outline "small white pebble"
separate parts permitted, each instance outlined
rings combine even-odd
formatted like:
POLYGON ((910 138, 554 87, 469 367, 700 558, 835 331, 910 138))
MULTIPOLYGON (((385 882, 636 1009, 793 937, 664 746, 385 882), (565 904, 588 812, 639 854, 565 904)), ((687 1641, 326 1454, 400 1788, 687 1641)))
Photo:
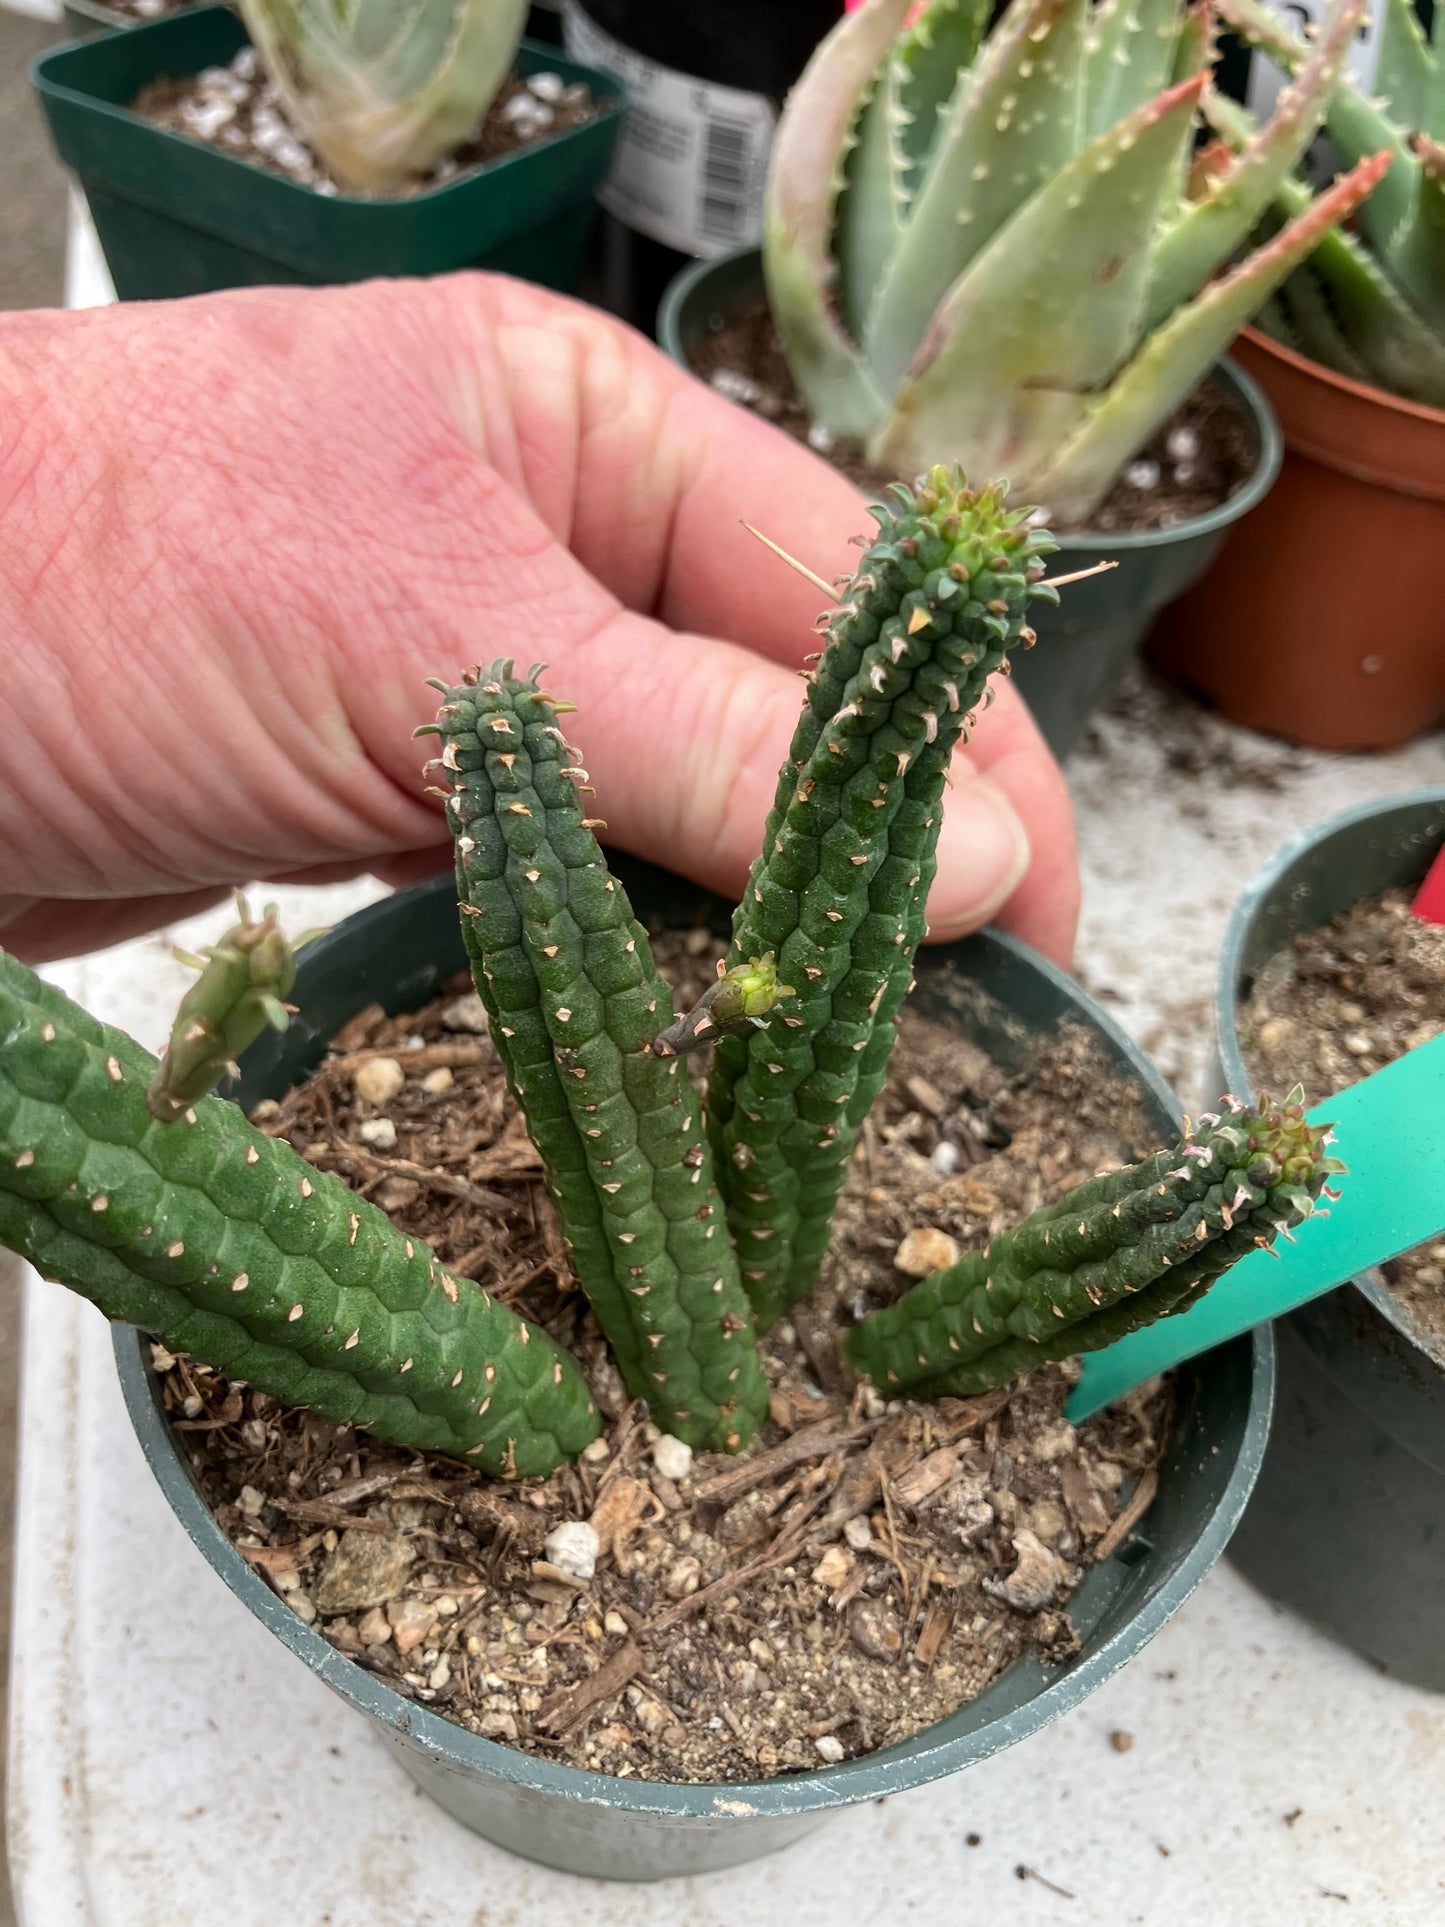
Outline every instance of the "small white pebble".
POLYGON ((910 1277, 923 1278, 936 1271, 950 1267, 958 1262, 960 1251, 957 1242, 947 1233, 934 1226, 916 1227, 906 1234, 895 1251, 894 1266, 910 1277))
POLYGON ((827 1734, 816 1739, 814 1744, 819 1757, 827 1764, 837 1764, 842 1762, 845 1756, 844 1747, 835 1735, 827 1734))
POLYGON ((1173 481, 1180 486, 1186 486, 1193 481, 1196 471, 1193 462, 1181 462, 1176 464, 1173 470, 1173 481))
POLYGON ((451 1676, 449 1657, 444 1653, 439 1656, 428 1677, 427 1684, 433 1691, 438 1691, 449 1683, 451 1676))
POLYGON ((1200 442, 1198 434, 1193 428, 1181 424, 1171 430, 1166 441, 1166 451, 1172 460, 1186 462, 1194 460, 1200 452, 1200 442))
POLYGON ((259 1516, 265 1505, 264 1495, 254 1486, 247 1484, 242 1487, 238 1497, 239 1508, 244 1515, 251 1518, 259 1516))
POLYGON ((871 1546, 873 1537, 869 1521, 866 1516, 860 1514, 846 1521, 843 1530, 844 1537, 848 1545, 855 1551, 865 1551, 871 1546))
POLYGON ((447 1030, 464 1032, 477 1035, 485 1035, 488 1031, 488 1017, 480 996, 473 991, 455 999, 445 1006, 440 1013, 441 1024, 447 1030))
POLYGON ((582 1451, 581 1457, 587 1464, 598 1464, 606 1461, 610 1456, 610 1447, 606 1439, 599 1437, 590 1442, 582 1451))
POLYGON ((701 1562, 693 1555, 686 1555, 675 1562, 667 1573, 663 1583, 664 1590, 670 1598, 679 1599, 689 1596, 698 1590, 701 1578, 701 1562))
POLYGON ((1360 1031, 1352 1031, 1345 1034, 1341 1039, 1344 1049, 1353 1056, 1365 1056, 1371 1053, 1372 1043, 1368 1035, 1360 1031))
POLYGON ((181 109, 179 119, 183 130, 204 141, 211 141, 236 118, 236 105, 227 99, 214 99, 208 101, 186 102, 181 109))
POLYGON ((287 1602, 303 1623, 313 1624, 317 1617, 317 1608, 309 1596, 304 1591, 296 1590, 287 1594, 287 1602))
POLYGON ((544 1542, 544 1556, 552 1565, 578 1579, 591 1580, 595 1574, 601 1541, 594 1528, 585 1522, 567 1521, 553 1528, 544 1542))
POLYGON ((355 1074, 353 1082, 357 1096, 363 1101, 378 1107, 385 1105, 401 1091, 405 1083, 405 1074, 398 1060, 392 1057, 381 1057, 362 1064, 355 1074))
POLYGON ((395 1124, 390 1118, 383 1117, 364 1121, 358 1126, 358 1135, 363 1143, 382 1150, 395 1149, 398 1134, 395 1124))
POLYGON ((527 89, 538 99, 548 102, 556 102, 562 98, 565 88, 565 83, 560 75, 552 71, 544 71, 529 76, 526 82, 527 89))
POLYGON ((1159 464, 1151 460, 1139 459, 1128 465, 1124 472, 1124 478, 1128 485, 1143 492, 1151 491, 1158 487, 1161 475, 1159 464))
POLYGON ((742 372, 720 367, 709 377, 709 384, 713 390, 726 398, 750 407, 761 399, 761 388, 757 382, 742 372))
POLYGON ((231 63, 231 72, 241 79, 249 81, 254 79, 258 70, 258 55, 254 46, 245 46, 238 51, 231 63))
POLYGON ((203 1409, 203 1402, 197 1394, 190 1394, 184 1399, 182 1408, 184 1416, 189 1419, 194 1419, 199 1417, 203 1409))
POLYGON ((308 150, 292 136, 287 137, 274 143, 270 156, 277 166, 290 174, 300 175, 309 171, 312 164, 308 150))
POLYGON ((438 1067, 425 1075, 422 1080, 422 1088, 427 1094, 435 1096, 443 1094, 451 1089, 455 1081, 454 1075, 450 1067, 444 1065, 438 1067))
POLYGON ((835 438, 830 430, 822 422, 815 422, 810 425, 807 436, 808 445, 817 453, 826 454, 831 452, 835 444, 835 438))
POLYGON ((662 1434, 654 1445, 652 1455, 655 1466, 662 1475, 675 1483, 687 1478, 692 1469, 693 1457, 692 1448, 683 1441, 669 1434, 662 1434))
POLYGON ((950 1140, 942 1139, 931 1154, 929 1162, 933 1170, 943 1176, 952 1175, 958 1166, 960 1154, 957 1146, 950 1140))
POLYGON ((626 1620, 615 1610, 608 1610, 604 1617, 604 1630, 609 1634, 615 1636, 624 1636, 628 1634, 630 1629, 626 1620))

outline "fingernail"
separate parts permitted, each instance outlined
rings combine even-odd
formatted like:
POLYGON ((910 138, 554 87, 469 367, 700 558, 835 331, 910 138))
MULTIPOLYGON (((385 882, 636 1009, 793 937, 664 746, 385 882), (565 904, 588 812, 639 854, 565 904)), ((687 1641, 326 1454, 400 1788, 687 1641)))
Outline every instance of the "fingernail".
POLYGON ((945 813, 938 846, 938 869, 929 898, 928 917, 931 935, 936 938, 962 934, 983 925, 1010 897, 1027 872, 1031 850, 1024 827, 1005 795, 984 777, 961 777, 956 769, 953 787, 945 791, 945 813))

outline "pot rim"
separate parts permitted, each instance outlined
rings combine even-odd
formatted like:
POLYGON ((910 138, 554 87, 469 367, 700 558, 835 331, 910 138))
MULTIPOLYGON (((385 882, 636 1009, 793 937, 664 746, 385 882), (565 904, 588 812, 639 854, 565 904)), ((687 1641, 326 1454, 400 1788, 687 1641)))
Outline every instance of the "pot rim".
MULTIPOLYGON (((1208 535, 1230 526, 1257 505, 1275 484, 1284 459, 1284 441, 1274 410, 1259 383, 1226 354, 1214 363, 1210 372, 1220 374, 1239 399, 1253 424, 1258 441, 1257 463, 1247 481, 1219 506, 1166 528, 1134 531, 1084 531, 1055 535, 1060 554, 1147 550, 1208 535)), ((762 249, 746 247, 692 263, 678 272, 669 283, 659 304, 657 331, 659 343, 680 366, 689 366, 682 351, 681 316, 686 300, 717 271, 756 258, 761 273, 762 249)))
MULTIPOLYGON (((119 1326, 112 1341, 125 1402, 144 1456, 180 1524, 208 1562, 251 1613, 326 1683, 358 1710, 419 1742, 453 1770, 492 1778, 578 1806, 628 1810, 681 1824, 823 1813, 928 1783, 993 1755, 1045 1726, 1101 1686, 1135 1656, 1184 1603, 1218 1559, 1241 1517, 1263 1460, 1273 1408, 1274 1346, 1268 1326, 1252 1334, 1248 1402, 1235 1463, 1213 1514, 1157 1590, 1082 1662, 1045 1683, 1025 1702, 974 1731, 905 1754, 891 1748, 831 1767, 768 1780, 697 1784, 637 1781, 545 1761, 472 1733, 418 1703, 406 1701, 341 1653, 291 1611, 221 1533, 190 1475, 147 1368, 147 1339, 133 1327, 119 1326)), ((1075 1010, 1117 1049, 1140 1083, 1177 1117, 1178 1101, 1132 1038, 1071 977, 1012 937, 991 928, 979 935, 1065 993, 1075 1010)), ((326 947, 362 940, 396 903, 394 894, 346 919, 307 951, 313 960, 326 947)), ((452 889, 451 878, 439 877, 416 891, 452 889)))
MULTIPOLYGON (((626 89, 619 78, 575 61, 546 44, 523 39, 518 47, 541 54, 584 77, 602 104, 594 118, 467 169, 454 178, 407 194, 370 195, 341 189, 324 195, 316 186, 276 174, 252 161, 177 130, 158 126, 127 105, 109 101, 84 88, 49 76, 48 64, 80 51, 93 58, 98 44, 123 36, 129 49, 151 36, 163 41, 157 60, 163 59, 165 37, 209 16, 225 15, 241 25, 244 45, 253 45, 232 6, 219 4, 190 6, 155 20, 117 22, 105 34, 74 38, 44 50, 30 61, 27 71, 32 90, 82 108, 105 120, 138 130, 165 146, 179 145, 247 178, 260 178, 274 189, 338 207, 365 211, 423 209, 505 174, 508 170, 621 117, 628 104, 626 89)), ((98 6, 91 18, 102 18, 98 6)))
MULTIPOLYGON (((1235 902, 1222 945, 1213 1008, 1218 1051, 1228 1088, 1251 1102, 1255 1094, 1241 1050, 1237 1020, 1241 1005, 1238 988, 1243 969, 1242 955, 1256 919, 1274 895, 1285 875, 1301 857, 1354 826, 1425 805, 1445 805, 1445 785, 1422 785, 1349 808, 1295 835, 1255 874, 1235 902)), ((1378 1269, 1355 1274, 1347 1283, 1361 1294, 1433 1372, 1445 1370, 1437 1355, 1426 1345, 1412 1319, 1385 1284, 1378 1269)))
POLYGON ((1241 332, 1252 348, 1271 356, 1298 373, 1355 400, 1419 422, 1429 428, 1445 430, 1445 410, 1409 400, 1372 383, 1363 383, 1335 371, 1268 335, 1250 323, 1241 332))

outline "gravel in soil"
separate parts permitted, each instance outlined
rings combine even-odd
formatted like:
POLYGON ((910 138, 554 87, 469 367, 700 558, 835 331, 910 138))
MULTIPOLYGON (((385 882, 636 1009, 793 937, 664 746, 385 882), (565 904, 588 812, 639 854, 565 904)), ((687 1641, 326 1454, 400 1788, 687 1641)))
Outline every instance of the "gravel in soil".
MULTIPOLYGON (((1208 378, 1126 467, 1084 531, 1057 524, 1054 532, 1093 534, 1168 528, 1223 505, 1251 477, 1258 452, 1251 422, 1222 383, 1208 378)), ((858 448, 837 442, 812 420, 797 391, 767 304, 760 299, 735 310, 690 347, 693 370, 717 391, 759 413, 814 449, 861 487, 877 494, 898 478, 872 467, 858 448)))
MULTIPOLYGON (((1363 902, 1325 926, 1301 934, 1264 966, 1241 1020, 1241 1047, 1254 1085, 1276 1095, 1302 1083, 1309 1103, 1322 1101, 1445 1031, 1445 928, 1424 923, 1410 916, 1410 892, 1395 890, 1363 902)), ((1387 1285, 1423 1334, 1432 1355, 1445 1365, 1445 1242, 1422 1246, 1381 1268, 1387 1285)))
MULTIPOLYGON (((162 1353, 165 1397, 220 1526, 290 1607, 360 1665, 474 1732, 574 1766, 651 1780, 725 1782, 815 1768, 897 1743, 954 1712, 1027 1651, 1061 1661, 1079 1644, 1066 1604, 1090 1563, 1109 1558, 1151 1502, 1168 1427, 1170 1389, 1157 1384, 1076 1430, 1063 1412, 1077 1366, 1049 1366, 1014 1387, 969 1400, 887 1401, 844 1375, 837 1340, 854 1317, 1085 1177, 1148 1149, 1135 1095, 1101 1065, 1087 1032, 1067 1028, 1015 1076, 954 1034, 905 1010, 887 1090, 866 1123, 840 1212, 834 1251, 814 1300, 764 1339, 772 1416, 749 1453, 694 1455, 629 1401, 573 1279, 537 1157, 502 1078, 480 1001, 463 978, 423 1011, 391 1020, 373 1006, 346 1024, 313 1080, 257 1110, 257 1121, 363 1191, 464 1273, 544 1323, 582 1360, 606 1420, 602 1438, 547 1482, 495 1485, 447 1460, 398 1451, 162 1353)), ((657 939, 658 962, 687 1007, 711 979, 719 944, 699 930, 657 939)))
MULTIPOLYGON (((244 46, 227 65, 210 67, 182 80, 159 79, 148 84, 132 103, 132 110, 158 126, 210 145, 239 159, 327 195, 355 192, 339 185, 290 120, 277 88, 266 76, 254 47, 244 46)), ((583 83, 566 84, 558 74, 545 70, 524 79, 513 76, 503 84, 474 136, 415 183, 395 192, 400 197, 439 188, 470 170, 566 132, 603 111, 583 83)))

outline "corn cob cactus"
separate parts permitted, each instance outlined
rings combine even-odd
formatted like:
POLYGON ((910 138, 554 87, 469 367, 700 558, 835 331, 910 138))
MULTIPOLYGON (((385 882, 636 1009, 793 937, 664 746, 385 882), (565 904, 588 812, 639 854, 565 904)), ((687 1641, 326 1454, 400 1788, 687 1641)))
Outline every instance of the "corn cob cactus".
POLYGON ((0 951, 0 1241, 116 1319, 130 1322, 282 1401, 312 1407, 331 1420, 359 1424, 396 1443, 454 1454, 497 1476, 544 1474, 585 1446, 599 1429, 595 1409, 578 1368, 547 1335, 497 1304, 471 1280, 454 1278, 423 1243, 404 1237, 378 1209, 255 1128, 230 1104, 201 1095, 174 1121, 161 1121, 147 1099, 157 1062, 122 1033, 101 1024, 0 951))
MULTIPOLYGON (((1373 98, 1366 96, 1347 75, 1338 82, 1324 126, 1349 164, 1377 151, 1388 155, 1388 170, 1363 206, 1353 227, 1328 233, 1258 316, 1264 330, 1337 372, 1436 408, 1445 408, 1445 69, 1438 7, 1427 39, 1408 0, 1384 0, 1373 98)), ((1310 49, 1257 0, 1220 0, 1221 20, 1291 77, 1311 58, 1310 49)), ((1254 122, 1244 109, 1220 96, 1209 101, 1208 116, 1231 148, 1240 149, 1255 136, 1254 122)), ((1296 177, 1280 182, 1271 210, 1276 221, 1289 221, 1309 199, 1309 189, 1296 177)))
POLYGON ((764 844, 734 919, 731 958, 738 964, 769 951, 798 994, 765 1028, 719 1042, 708 1088, 709 1133, 748 1294, 763 1327, 808 1293, 816 1279, 855 1134, 884 1081, 898 1010, 910 986, 913 958, 922 939, 949 759, 1010 648, 1033 640, 1024 620, 1030 599, 1058 600, 1038 564, 1056 545, 1020 511, 1005 510, 1002 487, 970 491, 958 473, 936 468, 914 493, 900 487, 895 505, 874 509, 881 528, 831 619, 764 834, 764 844))
POLYGON ((1310 204, 1279 234, 1217 280, 1319 127, 1366 0, 1338 0, 1318 45, 1227 179, 1186 200, 1187 162, 1213 50, 1208 0, 1013 0, 991 31, 979 0, 929 0, 905 29, 911 0, 869 0, 828 35, 788 101, 771 163, 763 247, 770 304, 796 382, 817 423, 894 475, 957 459, 969 472, 1000 473, 1059 520, 1085 522, 1130 457, 1173 414, 1246 321, 1329 229, 1370 191, 1386 162, 1365 162, 1310 204))
POLYGON ((879 1388, 923 1397, 972 1395, 1048 1361, 1100 1348, 1160 1317, 1186 1311, 1234 1262, 1310 1217, 1328 1176, 1344 1168, 1325 1153, 1329 1131, 1307 1124, 1297 1091, 1284 1104, 1205 1119, 1197 1136, 1187 1133, 1181 1146, 1087 1183, 952 1267, 925 1278, 897 1303, 864 1319, 847 1337, 850 1362, 879 1388))
POLYGON ((768 1393, 696 1097, 679 1055, 651 1048, 673 1016, 671 998, 621 886, 609 874, 578 794, 586 778, 555 719, 560 705, 505 663, 442 692, 440 766, 456 783, 448 807, 455 838, 463 934, 508 1080, 525 1112, 583 1285, 633 1396, 645 1397, 659 1423, 692 1445, 736 1449, 749 1439, 767 1410, 768 1393))
POLYGON ((293 121, 344 187, 370 192, 393 189, 422 176, 473 134, 511 67, 524 24, 527 0, 344 0, 238 0, 246 28, 293 121))

